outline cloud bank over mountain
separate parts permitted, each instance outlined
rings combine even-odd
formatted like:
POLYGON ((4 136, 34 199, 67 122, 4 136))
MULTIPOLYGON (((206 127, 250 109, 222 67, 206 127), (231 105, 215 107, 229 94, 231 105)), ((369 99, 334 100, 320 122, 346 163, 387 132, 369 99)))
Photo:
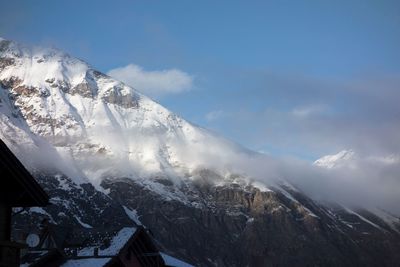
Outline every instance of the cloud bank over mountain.
POLYGON ((168 94, 176 94, 191 90, 193 87, 193 76, 179 69, 175 69, 155 70, 151 71, 145 70, 140 66, 134 64, 130 64, 126 66, 110 70, 107 74, 114 78, 123 82, 130 86, 131 86, 143 93, 152 97, 159 97, 168 94))

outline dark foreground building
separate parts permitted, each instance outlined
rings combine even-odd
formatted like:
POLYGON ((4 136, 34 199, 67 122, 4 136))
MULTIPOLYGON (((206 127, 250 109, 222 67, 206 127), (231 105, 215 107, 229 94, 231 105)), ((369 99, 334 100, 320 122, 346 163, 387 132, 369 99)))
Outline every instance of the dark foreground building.
POLYGON ((111 238, 103 237, 107 245, 95 246, 88 246, 80 248, 56 248, 50 249, 36 248, 31 250, 24 256, 23 261, 26 262, 26 266, 39 267, 57 267, 55 266, 70 267, 76 266, 85 267, 97 266, 114 267, 146 267, 155 266, 193 267, 193 266, 159 251, 155 245, 152 238, 148 232, 143 226, 137 227, 126 227, 119 230, 111 238))
POLYGON ((49 197, 21 163, 0 139, 0 267, 10 267, 19 266, 20 262, 20 249, 26 246, 24 244, 11 241, 11 225, 12 207, 22 207, 45 206, 48 204, 49 197))

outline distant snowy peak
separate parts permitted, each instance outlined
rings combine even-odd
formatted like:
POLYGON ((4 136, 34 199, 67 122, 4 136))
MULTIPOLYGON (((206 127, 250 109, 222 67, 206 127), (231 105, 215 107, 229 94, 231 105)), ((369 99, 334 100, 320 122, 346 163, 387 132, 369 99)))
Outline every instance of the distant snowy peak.
POLYGON ((327 155, 322 157, 314 162, 314 165, 321 167, 324 167, 329 169, 346 165, 353 159, 354 159, 356 154, 353 150, 343 150, 336 154, 332 155, 327 155))
POLYGON ((316 166, 323 167, 328 169, 337 168, 341 168, 343 167, 355 169, 365 165, 370 166, 395 165, 400 165, 400 155, 393 154, 387 155, 365 155, 357 153, 352 150, 343 150, 336 154, 332 155, 328 155, 324 156, 312 163, 316 166))

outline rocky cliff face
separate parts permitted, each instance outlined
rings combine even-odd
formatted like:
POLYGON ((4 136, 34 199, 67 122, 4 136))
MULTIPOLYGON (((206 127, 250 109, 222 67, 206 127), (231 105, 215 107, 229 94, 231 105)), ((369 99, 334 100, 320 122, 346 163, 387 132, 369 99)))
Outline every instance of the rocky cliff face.
POLYGON ((86 63, 59 51, 26 47, 0 38, 0 136, 32 172, 50 195, 52 205, 43 209, 35 208, 23 211, 14 216, 16 228, 34 232, 44 217, 54 224, 92 234, 96 231, 105 232, 131 225, 143 224, 151 230, 159 245, 172 254, 200 266, 394 266, 400 261, 400 219, 383 210, 374 213, 333 204, 315 202, 298 189, 282 181, 268 184, 254 183, 252 179, 233 167, 230 160, 259 156, 254 153, 189 123, 135 90, 95 70, 86 63), (205 159, 214 163, 207 166, 205 159))
POLYGON ((158 196, 146 190, 131 180, 122 179, 102 182, 104 187, 110 189, 110 196, 141 214, 140 220, 152 230, 155 237, 172 252, 200 266, 377 266, 381 265, 396 266, 400 256, 396 253, 400 248, 399 237, 396 231, 374 215, 365 211, 354 212, 338 206, 323 206, 314 202, 300 193, 288 188, 284 193, 280 190, 262 191, 252 186, 242 187, 236 184, 221 186, 213 186, 193 185, 190 190, 198 195, 201 204, 195 207, 184 204, 178 201, 165 201, 158 196))

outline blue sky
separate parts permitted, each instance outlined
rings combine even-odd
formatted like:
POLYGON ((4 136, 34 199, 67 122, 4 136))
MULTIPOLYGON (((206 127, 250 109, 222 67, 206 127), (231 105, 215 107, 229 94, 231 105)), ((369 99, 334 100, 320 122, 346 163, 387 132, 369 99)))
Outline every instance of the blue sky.
POLYGON ((126 71, 135 70, 139 76, 168 78, 161 75, 186 75, 191 81, 171 85, 172 90, 160 87, 160 92, 149 92, 160 103, 192 122, 213 130, 252 149, 280 156, 288 156, 311 160, 323 155, 350 148, 367 153, 395 154, 400 152, 398 132, 400 123, 399 93, 400 71, 400 1, 394 1, 200 1, 0 1, 0 36, 29 44, 55 46, 83 59, 104 73, 131 65, 126 71), (178 70, 175 74, 167 70, 178 70))

